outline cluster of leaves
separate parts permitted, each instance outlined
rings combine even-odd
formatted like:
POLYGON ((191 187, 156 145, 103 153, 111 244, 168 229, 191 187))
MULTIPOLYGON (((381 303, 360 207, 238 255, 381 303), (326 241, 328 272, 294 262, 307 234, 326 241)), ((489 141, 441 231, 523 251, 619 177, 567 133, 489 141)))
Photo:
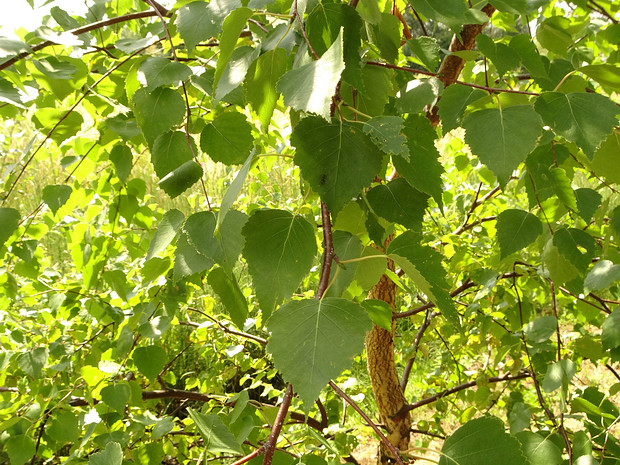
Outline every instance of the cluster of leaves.
POLYGON ((620 89, 618 5, 608 1, 493 0, 489 6, 461 1, 222 0, 178 2, 169 10, 151 0, 95 1, 83 17, 55 8, 37 31, 22 33, 20 40, 0 38, 0 113, 3 119, 0 230, 0 459, 12 463, 171 463, 258 461, 261 452, 280 463, 337 463, 354 449, 361 419, 344 411, 339 391, 324 389, 331 379, 347 387, 349 403, 376 417, 363 360, 363 338, 373 324, 389 329, 396 323, 396 357, 417 423, 412 456, 420 455, 434 438, 445 439, 438 463, 620 464, 617 394, 620 386, 620 248, 620 139, 617 98, 620 89), (366 295, 385 272, 400 289, 396 310, 366 295), (446 39, 489 21, 472 50, 449 51, 446 39), (465 61, 460 75, 447 80, 439 67, 445 56, 465 61), (288 413, 289 382, 297 394, 288 413))

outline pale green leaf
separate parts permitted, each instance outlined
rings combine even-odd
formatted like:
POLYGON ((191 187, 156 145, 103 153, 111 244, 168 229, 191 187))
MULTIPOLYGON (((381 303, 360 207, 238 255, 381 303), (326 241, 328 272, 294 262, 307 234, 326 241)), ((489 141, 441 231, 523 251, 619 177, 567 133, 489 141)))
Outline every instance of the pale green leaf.
POLYGON ((482 11, 467 7, 466 2, 459 0, 445 0, 438 2, 431 0, 409 0, 409 2, 417 12, 421 13, 426 17, 441 22, 450 28, 454 34, 459 35, 464 24, 482 24, 488 21, 488 17, 482 11))
POLYGON ((381 167, 382 153, 358 125, 347 123, 330 124, 318 117, 309 117, 303 119, 295 128, 291 137, 291 142, 296 148, 295 162, 300 166, 302 175, 327 205, 332 215, 336 215, 345 205, 365 187, 369 186, 381 167))
POLYGON ((276 84, 286 70, 287 64, 287 56, 286 51, 282 48, 278 47, 263 54, 255 61, 248 71, 244 85, 247 100, 252 106, 258 115, 263 131, 268 128, 279 94, 276 90, 276 84))
POLYGON ((388 331, 391 331, 392 325, 392 315, 393 311, 389 304, 381 300, 375 299, 370 299, 368 300, 364 300, 361 304, 368 313, 374 324, 388 331))
POLYGON ((516 438, 506 433, 502 421, 498 418, 490 416, 484 416, 467 422, 446 439, 442 447, 439 465, 496 465, 500 463, 504 465, 523 465, 526 461, 522 454, 520 445, 516 438))
POLYGON ((601 144, 595 153, 593 159, 587 163, 590 169, 598 176, 603 178, 609 183, 615 183, 620 184, 620 130, 615 129, 601 144))
POLYGON ((139 347, 135 349, 132 356, 134 364, 139 371, 150 380, 154 380, 164 367, 168 361, 168 357, 165 351, 162 347, 154 345, 149 346, 139 347))
POLYGON ((617 307, 612 313, 607 316, 601 327, 602 331, 601 339, 604 350, 614 349, 620 346, 620 307, 617 307))
POLYGON ((326 120, 330 120, 330 107, 335 90, 344 69, 342 30, 338 37, 320 59, 289 71, 280 78, 276 86, 276 90, 282 93, 284 104, 294 109, 314 113, 321 116, 326 120))
POLYGON ((209 274, 207 280, 208 283, 219 297, 224 307, 234 323, 238 328, 243 329, 248 313, 248 308, 247 301, 242 293, 234 276, 228 276, 222 267, 215 267, 209 274))
POLYGON ((288 212, 280 210, 258 210, 250 217, 242 231, 245 238, 245 245, 243 249, 243 255, 247 262, 249 269, 265 321, 278 304, 290 297, 310 270, 314 260, 317 250, 313 226, 300 216, 295 216, 288 212))
POLYGON ((546 17, 538 26, 536 30, 536 38, 543 48, 565 57, 568 47, 573 46, 573 39, 570 32, 572 26, 570 20, 563 16, 555 16, 546 17))
POLYGON ((4 445, 7 454, 10 460, 10 465, 23 465, 31 459, 36 452, 35 442, 29 437, 21 434, 19 435, 10 436, 4 445))
POLYGON ((213 414, 206 415, 188 407, 188 412, 191 418, 194 422, 205 442, 204 446, 206 450, 212 453, 223 453, 242 454, 243 451, 240 445, 236 440, 234 436, 228 429, 225 424, 221 421, 217 415, 213 414))
POLYGON ((562 452, 550 438, 528 431, 523 431, 514 435, 522 445, 522 449, 528 460, 530 465, 558 465, 562 463, 562 452))
POLYGON ((260 51, 260 47, 241 46, 234 49, 215 90, 215 100, 220 101, 230 93, 239 87, 245 79, 247 73, 250 67, 255 61, 259 55, 260 51))
POLYGON ((463 126, 466 130, 465 140, 471 148, 473 154, 478 156, 482 162, 491 169, 502 185, 506 184, 512 173, 535 147, 538 139, 542 132, 542 122, 540 118, 530 105, 518 105, 513 107, 480 110, 469 114, 463 119, 463 126))
POLYGON ((253 15, 253 11, 248 8, 241 7, 234 10, 227 16, 222 25, 222 32, 219 43, 219 53, 214 78, 214 89, 218 89, 218 84, 228 64, 236 45, 238 39, 249 18, 253 15))
POLYGON ((184 41, 188 52, 191 52, 198 43, 202 41, 216 36, 219 32, 221 28, 221 23, 214 13, 212 3, 208 3, 200 1, 196 1, 183 6, 179 9, 175 21, 179 34, 184 41))
POLYGON ((593 291, 597 291, 606 289, 620 280, 620 265, 615 264, 609 260, 599 260, 585 278, 584 287, 584 292, 587 294, 593 291))
POLYGON ((101 451, 93 454, 89 457, 88 465, 122 465, 123 459, 123 454, 121 446, 118 442, 111 441, 106 444, 105 448, 101 451))
POLYGON ((544 123, 551 127, 555 133, 576 144, 591 159, 599 146, 613 130, 618 123, 616 116, 618 110, 616 104, 607 97, 594 93, 575 93, 565 94, 557 92, 545 92, 538 97, 535 104, 535 109, 542 117, 544 123))
POLYGON ((336 378, 342 371, 350 366, 353 357, 362 351, 366 332, 371 329, 371 322, 365 311, 360 305, 344 299, 336 298, 326 298, 322 300, 310 299, 289 302, 283 305, 273 314, 268 323, 268 328, 271 334, 267 349, 273 356, 275 366, 294 387, 304 404, 305 409, 309 410, 323 388, 332 378, 336 378))
POLYGON ((620 67, 610 64, 605 63, 603 64, 589 65, 581 67, 578 70, 594 80, 605 86, 609 86, 617 91, 620 90, 620 67))
MULTIPOLYGON (((341 265, 333 262, 331 269, 329 282, 330 286, 323 297, 341 297, 355 276, 357 267, 359 262, 346 263, 341 265)), ((348 232, 335 230, 332 235, 334 251, 340 261, 343 261, 360 258, 362 251, 362 243, 357 237, 348 232)))
POLYGON ((239 195, 252 165, 254 153, 253 151, 247 158, 242 167, 238 172, 234 179, 230 184, 223 197, 217 217, 217 223, 214 235, 219 236, 222 223, 239 195))
POLYGON ((43 200, 49 207, 53 214, 56 214, 59 209, 68 201, 73 191, 72 187, 65 185, 48 185, 43 188, 42 196, 43 200))
POLYGON ((182 212, 175 209, 171 209, 164 214, 152 239, 151 240, 145 260, 147 261, 164 250, 172 241, 183 223, 185 218, 182 212))
POLYGON ((124 382, 107 385, 100 392, 101 400, 119 413, 123 414, 131 396, 131 390, 128 383, 124 382))
POLYGON ((541 385, 544 391, 548 393, 552 392, 561 387, 564 386, 566 387, 576 372, 576 364, 570 360, 564 359, 555 362, 548 367, 544 378, 542 381, 541 385))

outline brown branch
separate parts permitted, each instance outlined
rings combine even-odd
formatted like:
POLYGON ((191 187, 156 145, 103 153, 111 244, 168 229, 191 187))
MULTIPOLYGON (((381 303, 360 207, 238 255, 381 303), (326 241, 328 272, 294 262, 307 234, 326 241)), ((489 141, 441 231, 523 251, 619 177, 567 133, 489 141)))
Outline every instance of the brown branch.
POLYGON ((424 36, 429 36, 428 32, 427 31, 421 18, 415 9, 412 9, 413 13, 417 20, 420 26, 424 36))
POLYGON ((614 24, 618 24, 618 21, 600 5, 595 1, 593 0, 589 0, 589 2, 596 8, 590 7, 590 8, 594 10, 611 20, 614 24))
POLYGON ((317 290, 316 299, 321 299, 328 288, 332 265, 335 255, 333 244, 330 213, 325 203, 321 201, 321 211, 323 231, 323 243, 324 249, 322 266, 320 278, 317 290))
POLYGON ((384 445, 388 448, 399 465, 404 465, 398 451, 395 447, 387 438, 381 431, 378 427, 349 396, 345 393, 332 381, 330 381, 329 384, 331 388, 360 414, 360 415, 375 432, 380 438, 384 445))
POLYGON ((403 34, 407 40, 409 40, 413 39, 413 36, 402 14, 394 2, 391 14, 397 18, 401 23, 403 26, 403 34))
MULTIPOLYGON (((132 13, 125 15, 100 21, 78 28, 68 31, 67 32, 77 36, 95 30, 111 25, 117 24, 123 22, 144 18, 158 16, 155 11, 150 10, 148 11, 132 13)), ((47 40, 32 47, 31 46, 31 51, 21 53, 0 64, 0 71, 4 70, 18 61, 29 56, 35 52, 52 45, 56 45, 55 41, 47 40)))
POLYGON ((276 447, 276 444, 285 420, 293 395, 293 387, 289 382, 275 420, 269 437, 264 446, 265 448, 265 457, 262 465, 271 465, 276 447))
POLYGON ((304 27, 303 24, 302 19, 299 14, 298 9, 298 4, 297 0, 294 0, 293 4, 293 8, 291 21, 297 20, 301 31, 305 41, 314 59, 317 60, 320 58, 312 46, 310 42, 304 27))
POLYGON ((169 11, 155 0, 141 0, 146 3, 154 9, 158 15, 164 16, 168 16, 169 15, 169 11))
MULTIPOLYGON (((396 416, 399 416, 406 412, 434 402, 442 398, 460 391, 473 387, 477 385, 477 381, 469 381, 471 382, 464 383, 449 389, 443 391, 434 395, 408 405, 403 408, 396 416)), ((514 376, 492 377, 487 380, 488 383, 493 383, 510 381, 523 379, 532 377, 531 372, 525 372, 514 376)))
POLYGON ((605 367, 610 370, 615 377, 620 381, 620 375, 610 364, 606 364, 605 367))
POLYGON ((429 308, 426 312, 424 321, 420 327, 417 332, 414 340, 413 351, 413 355, 408 361, 403 372, 401 380, 401 388, 403 392, 405 391, 413 364, 415 361, 418 349, 425 331, 427 330, 431 323, 433 318, 439 314, 438 312, 431 313, 429 308))

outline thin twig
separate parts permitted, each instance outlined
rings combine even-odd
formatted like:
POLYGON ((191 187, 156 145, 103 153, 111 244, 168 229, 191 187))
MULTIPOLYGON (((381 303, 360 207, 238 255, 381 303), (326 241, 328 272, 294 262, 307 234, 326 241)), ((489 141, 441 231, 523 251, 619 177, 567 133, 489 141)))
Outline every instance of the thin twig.
POLYGON ((321 211, 323 231, 323 245, 324 249, 322 266, 320 278, 317 290, 316 299, 321 299, 328 287, 332 264, 335 254, 333 244, 330 213, 325 203, 321 201, 321 211))
POLYGON ((408 361, 403 372, 401 380, 401 388, 403 392, 405 391, 408 381, 410 373, 416 358, 420 343, 425 331, 427 330, 431 323, 433 318, 439 314, 438 312, 431 312, 429 308, 426 312, 425 318, 422 324, 418 330, 415 337, 413 347, 413 355, 408 361))
POLYGON ((387 438, 381 431, 377 425, 373 422, 355 402, 332 381, 330 381, 329 384, 331 388, 360 414, 360 415, 375 432, 390 451, 395 459, 399 465, 404 465, 398 451, 395 447, 387 438))
POLYGON ((297 0, 294 0, 293 5, 293 9, 292 14, 293 18, 290 20, 292 21, 296 19, 298 21, 300 29, 307 45, 315 60, 319 59, 318 55, 312 46, 310 42, 306 32, 301 18, 298 12, 298 4, 297 0))

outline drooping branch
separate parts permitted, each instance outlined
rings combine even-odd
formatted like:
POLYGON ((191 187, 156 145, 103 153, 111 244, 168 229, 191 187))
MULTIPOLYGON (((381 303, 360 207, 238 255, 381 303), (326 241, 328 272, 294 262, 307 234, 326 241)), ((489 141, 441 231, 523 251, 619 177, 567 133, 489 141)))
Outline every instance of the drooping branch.
MULTIPOLYGON (((147 11, 132 13, 100 21, 78 28, 68 31, 67 32, 76 36, 112 25, 137 19, 152 17, 157 16, 157 12, 152 10, 147 11)), ((31 51, 23 52, 0 64, 0 71, 4 70, 22 59, 27 57, 40 50, 53 45, 57 45, 57 43, 51 40, 47 40, 31 47, 31 51)), ((169 12, 166 16, 170 14, 169 12)))

